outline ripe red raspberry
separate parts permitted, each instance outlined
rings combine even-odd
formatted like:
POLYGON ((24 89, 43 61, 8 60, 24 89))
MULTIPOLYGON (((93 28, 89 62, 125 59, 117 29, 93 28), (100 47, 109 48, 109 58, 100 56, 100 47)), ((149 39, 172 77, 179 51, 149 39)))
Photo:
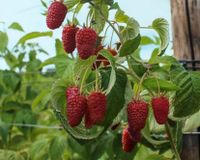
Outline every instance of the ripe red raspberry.
POLYGON ((106 96, 101 92, 92 92, 88 97, 88 113, 92 123, 95 124, 101 123, 104 120, 106 111, 106 96))
POLYGON ((157 122, 157 123, 161 124, 165 124, 167 120, 169 112, 169 102, 168 98, 167 98, 163 96, 159 97, 154 97, 152 100, 152 105, 155 118, 157 122))
POLYGON ((84 28, 82 29, 81 29, 77 32, 76 37, 76 47, 77 47, 80 58, 85 59, 89 58, 91 55, 95 55, 95 49, 97 40, 98 36, 97 38, 97 33, 91 28, 84 28))
POLYGON ((95 54, 95 48, 90 46, 90 45, 85 44, 81 45, 77 44, 79 45, 76 45, 77 49, 78 49, 79 57, 84 60, 95 54))
POLYGON ((75 126, 79 125, 85 113, 87 106, 87 101, 85 97, 81 95, 79 89, 76 88, 78 87, 74 87, 67 89, 66 94, 67 105, 66 112, 66 113, 69 125, 70 124, 71 127, 75 127, 75 126))
POLYGON ((71 53, 75 50, 76 46, 76 43, 75 38, 76 34, 79 29, 78 27, 69 25, 67 26, 65 26, 62 33, 62 40, 64 48, 67 53, 71 53))
POLYGON ((85 120, 85 127, 88 129, 92 128, 93 124, 92 120, 91 119, 89 114, 88 109, 86 109, 85 120))
POLYGON ((97 40, 97 33, 91 28, 85 28, 81 29, 77 32, 76 37, 76 43, 80 45, 87 44, 92 46, 95 47, 97 40))
POLYGON ((79 87, 73 86, 75 87, 69 87, 66 91, 66 96, 67 98, 71 96, 80 95, 80 91, 79 87))
POLYGON ((132 138, 129 133, 128 128, 125 128, 122 133, 122 149, 126 152, 131 152, 136 144, 137 143, 133 141, 132 138))
POLYGON ((128 104, 127 112, 128 116, 128 122, 130 127, 132 131, 137 132, 141 131, 145 126, 147 117, 148 117, 148 104, 143 101, 138 100, 134 100, 128 104))
POLYGON ((46 23, 49 29, 55 29, 60 27, 64 20, 67 13, 67 8, 63 3, 56 1, 54 1, 50 6, 48 9, 46 20, 46 23))

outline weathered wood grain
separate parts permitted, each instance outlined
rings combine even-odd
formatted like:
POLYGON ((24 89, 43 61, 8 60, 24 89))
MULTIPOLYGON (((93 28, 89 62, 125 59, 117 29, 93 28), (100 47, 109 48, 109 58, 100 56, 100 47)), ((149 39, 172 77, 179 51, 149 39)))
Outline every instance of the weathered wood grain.
POLYGON ((171 11, 172 15, 173 33, 173 47, 175 55, 178 59, 187 59, 187 60, 191 59, 191 54, 190 56, 191 49, 189 35, 189 31, 188 26, 186 9, 185 0, 171 0, 171 11))

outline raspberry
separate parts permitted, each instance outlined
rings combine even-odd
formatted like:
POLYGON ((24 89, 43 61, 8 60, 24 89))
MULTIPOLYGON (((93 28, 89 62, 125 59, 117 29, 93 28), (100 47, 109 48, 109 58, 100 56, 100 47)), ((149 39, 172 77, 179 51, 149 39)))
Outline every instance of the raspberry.
POLYGON ((88 129, 92 128, 93 124, 93 123, 88 112, 88 109, 86 109, 85 120, 85 127, 88 129))
POLYGON ((131 152, 136 144, 137 143, 133 141, 129 133, 128 128, 125 128, 122 133, 122 149, 126 152, 131 152))
POLYGON ((75 87, 69 87, 66 91, 66 96, 67 98, 71 96, 80 95, 80 89, 78 87, 74 86, 75 87))
POLYGON ((142 101, 138 100, 134 100, 128 104, 127 112, 128 116, 128 122, 130 127, 132 131, 137 132, 141 131, 145 126, 146 120, 148 116, 148 104, 142 101))
POLYGON ((68 119, 68 123, 69 123, 71 127, 75 127, 75 126, 79 125, 85 113, 87 106, 87 101, 85 97, 81 95, 79 89, 76 87, 71 87, 73 88, 68 88, 66 92, 66 97, 67 103, 66 114, 68 119))
POLYGON ((76 37, 76 43, 80 45, 87 44, 92 46, 95 47, 97 39, 97 33, 91 28, 85 28, 81 29, 77 32, 76 37))
POLYGON ((96 32, 91 28, 85 28, 81 29, 77 32, 76 37, 76 46, 78 50, 79 55, 81 59, 86 59, 93 55, 95 55, 95 50, 97 39, 98 38, 96 32))
POLYGON ((158 124, 165 124, 167 120, 169 112, 169 102, 168 98, 167 98, 163 96, 159 97, 154 97, 152 100, 152 105, 155 118, 158 124))
POLYGON ((85 44, 83 45, 79 45, 78 43, 77 47, 79 55, 80 58, 85 60, 86 59, 93 55, 95 55, 95 48, 90 46, 90 45, 85 44))
POLYGON ((48 9, 46 20, 46 23, 49 29, 55 29, 60 27, 64 20, 67 13, 67 8, 63 3, 56 1, 54 1, 50 6, 48 9))
POLYGON ((99 92, 92 92, 88 97, 88 114, 90 118, 92 123, 95 124, 101 123, 104 120, 106 111, 106 97, 103 93, 99 92))
POLYGON ((64 48, 67 53, 72 53, 74 51, 76 47, 76 43, 75 38, 76 34, 79 29, 78 27, 72 26, 68 25, 70 26, 65 26, 62 33, 62 40, 64 48))

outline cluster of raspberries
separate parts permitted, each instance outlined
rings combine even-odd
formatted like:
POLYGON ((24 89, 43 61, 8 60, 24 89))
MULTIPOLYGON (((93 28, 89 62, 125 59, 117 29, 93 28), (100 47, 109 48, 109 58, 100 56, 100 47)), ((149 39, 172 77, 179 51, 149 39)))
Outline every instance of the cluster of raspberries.
MULTIPOLYGON (((65 25, 62 34, 62 39, 64 50, 68 53, 73 53, 73 51, 77 48, 79 55, 80 58, 85 60, 86 59, 93 55, 97 55, 97 60, 93 67, 94 69, 100 66, 102 62, 104 66, 108 66, 109 64, 108 60, 104 57, 100 55, 98 55, 98 52, 104 47, 101 45, 97 46, 98 35, 97 34, 94 29, 90 28, 83 28, 81 29, 74 25, 65 25)), ((50 6, 48 9, 46 21, 48 28, 52 29, 56 29, 60 27, 62 24, 66 16, 67 12, 67 7, 61 2, 63 1, 54 1, 50 6)), ((118 55, 116 51, 110 48, 108 48, 108 51, 114 56, 118 55)))
POLYGON ((66 102, 67 100, 66 114, 68 122, 71 127, 74 127, 80 124, 84 116, 85 127, 89 129, 90 128, 94 126, 92 125, 100 124, 104 120, 106 112, 106 96, 100 91, 95 91, 90 93, 87 97, 83 95, 80 93, 80 89, 77 87, 68 87, 66 91, 66 102))
MULTIPOLYGON (((68 119, 68 123, 73 127, 78 126, 85 116, 85 127, 90 129, 93 125, 101 123, 104 120, 106 111, 106 96, 101 92, 94 92, 90 93, 90 95, 86 97, 80 93, 80 89, 77 87, 71 87, 67 89, 66 94, 67 105, 66 114, 68 119)), ((104 48, 102 45, 97 45, 98 36, 96 32, 91 28, 84 28, 80 29, 74 25, 66 25, 63 30, 62 35, 62 39, 64 48, 67 53, 71 53, 77 48, 80 58, 85 60, 86 59, 93 55, 97 55, 97 59, 93 66, 93 70, 99 67, 102 62, 104 66, 108 66, 110 64, 108 60, 104 57, 97 53, 104 48)), ((128 127, 123 130, 122 137, 122 147, 125 152, 131 152, 134 147, 141 139, 141 131, 145 126, 148 115, 148 104, 141 100, 134 100, 129 103, 127 108, 128 122, 128 127)), ((67 12, 67 7, 64 5, 62 0, 54 1, 50 6, 47 13, 47 17, 46 21, 48 28, 53 29, 59 28, 62 24, 66 16, 67 12)), ((167 97, 162 96, 152 98, 151 104, 156 121, 160 124, 165 124, 167 120, 169 111, 169 101, 167 97)), ((113 56, 117 55, 116 51, 110 48, 108 48, 109 53, 113 56)))
MULTIPOLYGON (((132 100, 128 105, 127 109, 128 121, 128 127, 123 130, 122 137, 122 147, 125 152, 131 152, 136 144, 141 141, 141 130, 145 127, 146 121, 148 117, 148 104, 145 102, 141 100, 132 100)), ((153 110, 154 116, 158 124, 165 124, 167 121, 169 110, 169 99, 163 96, 158 96, 160 97, 156 97, 152 98, 151 105, 153 110)))

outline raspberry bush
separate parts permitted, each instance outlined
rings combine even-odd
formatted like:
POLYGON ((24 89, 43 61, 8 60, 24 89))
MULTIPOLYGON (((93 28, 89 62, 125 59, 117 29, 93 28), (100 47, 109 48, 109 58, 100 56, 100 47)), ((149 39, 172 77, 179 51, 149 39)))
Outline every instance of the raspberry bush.
POLYGON ((67 133, 73 137, 76 141, 85 146, 92 145, 96 145, 96 159, 102 156, 103 153, 111 157, 118 159, 132 159, 137 157, 142 150, 142 148, 146 148, 152 155, 140 159, 175 159, 180 160, 182 129, 187 119, 200 110, 200 102, 198 99, 200 96, 200 74, 196 72, 190 72, 185 70, 175 57, 164 54, 169 44, 169 26, 167 21, 162 18, 157 18, 147 27, 141 27, 135 19, 125 14, 118 4, 112 0, 67 0, 63 2, 59 0, 51 4, 47 12, 47 25, 51 30, 59 27, 62 32, 63 47, 66 52, 61 54, 53 59, 59 78, 53 85, 51 96, 54 111, 56 116, 60 121, 67 133), (148 44, 153 44, 156 46, 149 59, 142 56, 140 50, 143 46, 148 44), (139 31, 143 28, 153 30, 158 33, 156 39, 153 39, 144 35, 139 31), (84 24, 80 23, 77 17, 83 6, 87 6, 88 8, 84 24), (57 6, 65 6, 68 13, 63 23, 63 17, 66 13, 53 7, 54 3, 61 3, 57 6), (66 96, 66 92, 74 86, 81 88, 78 94, 73 91, 66 96), (111 147, 106 151, 97 147, 111 147), (128 154, 123 152, 131 152, 128 154), (61 63, 58 61, 62 59, 61 63))
MULTIPOLYGON (((155 159, 180 159, 182 137, 183 131, 190 131, 200 125, 197 123, 193 124, 199 115, 200 103, 198 99, 200 95, 200 74, 196 72, 189 72, 179 63, 175 57, 165 54, 169 41, 169 29, 168 22, 162 18, 157 18, 147 27, 143 27, 132 17, 125 14, 118 4, 112 0, 55 0, 48 5, 42 0, 43 5, 47 8, 46 21, 48 28, 53 30, 58 29, 62 35, 61 39, 56 39, 56 56, 42 62, 35 57, 36 53, 47 53, 40 48, 36 49, 34 44, 27 44, 27 40, 43 36, 52 36, 52 32, 33 32, 22 37, 16 45, 18 51, 31 47, 29 55, 30 62, 24 63, 22 53, 16 58, 7 48, 8 38, 5 32, 0 32, 0 36, 4 41, 0 47, 0 51, 11 69, 9 72, 1 71, 1 90, 8 90, 1 103, 2 108, 8 105, 25 106, 30 106, 26 114, 29 114, 29 120, 19 118, 26 112, 11 109, 3 110, 1 114, 1 132, 2 137, 6 135, 3 131, 10 132, 11 128, 4 128, 4 122, 10 122, 37 123, 36 115, 44 114, 42 111, 47 107, 52 108, 57 118, 70 137, 66 138, 66 134, 58 132, 52 133, 45 131, 50 137, 44 135, 42 141, 36 139, 31 148, 30 155, 20 147, 22 153, 33 159, 44 159, 44 157, 51 159, 61 159, 67 155, 61 156, 66 148, 70 148, 73 159, 117 159, 121 160, 144 159, 150 160, 155 159), (25 98, 21 93, 21 82, 33 79, 34 81, 39 77, 46 80, 50 75, 26 76, 24 77, 16 71, 39 71, 50 64, 54 64, 56 73, 51 77, 52 89, 43 84, 37 87, 38 97, 32 90, 36 90, 36 86, 31 87, 31 94, 25 98), (155 47, 149 58, 142 56, 140 51, 142 47, 152 43, 155 47), (144 28, 157 32, 157 37, 146 37, 140 30, 144 28), (85 22, 79 22, 78 16, 84 6, 88 7, 87 14, 83 15, 85 22), (36 105, 43 103, 43 108, 38 111, 36 105), (19 104, 18 99, 22 99, 28 103, 19 104), (16 112, 14 119, 9 111, 16 112), (19 93, 18 98, 14 98, 15 93, 19 93), (12 117, 12 119, 6 118, 5 114, 12 117), (8 76, 10 84, 6 80, 8 76)), ((22 127, 17 127, 25 137, 33 137, 35 133, 30 129, 26 130, 22 127)), ((10 140, 0 141, 9 149, 14 149, 7 146, 13 142, 16 135, 10 135, 10 140)), ((51 118, 47 124, 55 122, 51 118)), ((30 91, 30 86, 27 87, 27 95, 30 91)), ((45 111, 45 115, 51 115, 45 111)))
POLYGON ((166 20, 162 18, 155 19, 148 27, 143 27, 133 18, 125 14, 118 4, 111 0, 66 0, 49 2, 41 1, 47 12, 47 27, 54 30, 46 32, 36 32, 26 33, 21 25, 15 22, 10 25, 0 24, 3 28, 0 32, 0 59, 8 65, 6 70, 0 69, 0 159, 26 160, 30 159, 37 160, 65 160, 69 159, 78 160, 154 160, 180 159, 179 154, 181 150, 183 133, 191 131, 200 126, 200 104, 199 100, 200 94, 200 72, 192 72, 185 70, 181 64, 172 56, 165 54, 169 41, 168 24, 166 20), (37 42, 31 39, 47 36, 51 38, 56 28, 60 35, 60 39, 55 39, 55 56, 43 61, 37 57, 42 54, 49 55, 37 42), (12 48, 9 40, 14 37, 9 36, 9 30, 14 30, 21 33, 21 37, 12 48), (155 46, 154 52, 149 51, 150 58, 144 56, 140 51, 144 46, 150 44, 155 46), (142 33, 141 29, 148 29, 158 34, 156 37, 149 37, 142 33), (45 69, 53 64, 56 69, 47 70, 45 69), (86 22, 80 22, 79 16, 84 18, 86 22), (88 14, 81 14, 86 7, 88 14))

